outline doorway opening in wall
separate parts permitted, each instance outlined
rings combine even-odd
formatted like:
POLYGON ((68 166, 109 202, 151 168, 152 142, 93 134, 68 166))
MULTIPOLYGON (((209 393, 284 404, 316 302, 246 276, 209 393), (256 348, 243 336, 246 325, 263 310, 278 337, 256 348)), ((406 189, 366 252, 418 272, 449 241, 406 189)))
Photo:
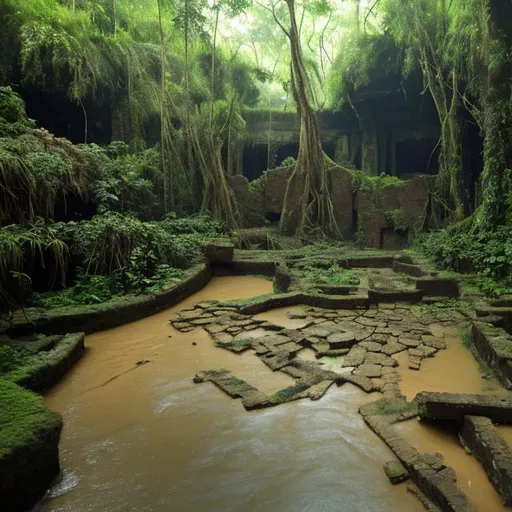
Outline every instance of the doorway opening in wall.
POLYGON ((244 150, 243 159, 243 174, 250 182, 260 177, 267 167, 268 148, 266 144, 258 144, 253 146, 246 146, 244 150))
POLYGON ((273 212, 267 212, 265 216, 266 220, 272 223, 279 223, 280 221, 281 215, 280 211, 279 213, 273 212))
POLYGON ((439 160, 439 148, 437 139, 429 138, 427 139, 408 139, 397 141, 395 145, 396 157, 395 163, 396 175, 406 179, 418 174, 437 174, 439 167, 438 158, 439 160))

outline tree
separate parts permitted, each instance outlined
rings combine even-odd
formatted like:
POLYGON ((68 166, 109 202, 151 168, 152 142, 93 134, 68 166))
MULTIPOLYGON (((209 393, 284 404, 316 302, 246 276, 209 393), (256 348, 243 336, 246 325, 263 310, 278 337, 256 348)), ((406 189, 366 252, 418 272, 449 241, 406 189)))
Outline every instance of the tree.
POLYGON ((280 224, 281 231, 290 234, 320 234, 339 236, 339 232, 334 215, 330 194, 327 164, 326 158, 322 149, 319 125, 316 114, 311 105, 311 85, 305 66, 301 47, 300 30, 296 16, 296 0, 278 0, 258 4, 271 12, 276 22, 289 40, 291 57, 291 82, 293 95, 296 103, 300 121, 299 148, 298 158, 288 181, 280 224), (288 9, 289 29, 279 17, 277 10, 283 1, 288 9))

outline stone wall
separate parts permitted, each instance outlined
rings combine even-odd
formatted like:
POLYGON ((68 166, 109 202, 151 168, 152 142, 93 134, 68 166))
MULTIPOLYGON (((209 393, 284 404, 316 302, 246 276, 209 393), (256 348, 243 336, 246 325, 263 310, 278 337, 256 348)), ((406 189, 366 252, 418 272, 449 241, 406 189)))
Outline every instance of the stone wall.
POLYGON ((389 186, 373 191, 361 190, 356 193, 355 206, 358 216, 358 229, 364 233, 365 247, 370 248, 397 249, 406 242, 405 232, 397 232, 393 223, 393 215, 401 216, 403 223, 410 230, 422 230, 426 218, 429 199, 429 189, 430 177, 417 176, 410 181, 404 182, 404 186, 389 186))
MULTIPOLYGON (((373 191, 361 190, 354 194, 352 187, 352 177, 350 172, 339 168, 330 172, 331 197, 338 226, 344 238, 351 238, 358 230, 364 233, 364 241, 367 248, 397 249, 403 247, 407 239, 406 232, 398 233, 393 224, 393 215, 398 216, 409 231, 422 229, 426 218, 430 195, 430 176, 418 176, 397 186, 388 186, 373 191)), ((261 215, 275 221, 280 219, 288 181, 293 167, 285 167, 272 170, 267 173, 267 182, 262 206, 261 215)), ((236 178, 241 182, 233 185, 239 201, 244 201, 244 191, 247 185, 242 179, 236 178)))

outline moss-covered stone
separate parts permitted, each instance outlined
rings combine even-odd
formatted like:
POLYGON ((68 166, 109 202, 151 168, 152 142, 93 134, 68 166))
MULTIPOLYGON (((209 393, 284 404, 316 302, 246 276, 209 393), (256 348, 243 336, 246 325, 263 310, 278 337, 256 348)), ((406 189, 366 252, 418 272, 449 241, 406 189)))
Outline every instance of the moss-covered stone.
POLYGON ((40 499, 60 472, 58 446, 62 425, 62 419, 60 415, 47 409, 42 398, 6 380, 0 380, 0 510, 15 512, 28 509, 40 499))

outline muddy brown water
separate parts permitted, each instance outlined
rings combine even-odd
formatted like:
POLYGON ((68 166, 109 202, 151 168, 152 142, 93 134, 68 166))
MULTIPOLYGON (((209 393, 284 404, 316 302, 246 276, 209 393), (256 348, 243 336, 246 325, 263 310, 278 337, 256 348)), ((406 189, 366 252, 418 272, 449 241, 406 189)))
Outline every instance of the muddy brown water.
MULTIPOLYGON (((454 329, 447 329, 440 326, 431 326, 433 331, 445 332, 447 345, 447 349, 438 353, 435 357, 424 360, 420 371, 409 370, 407 366, 407 353, 403 352, 395 356, 399 363, 398 371, 401 377, 401 390, 411 400, 416 394, 422 391, 465 393, 482 393, 491 394, 502 393, 503 390, 496 381, 484 379, 481 375, 477 364, 470 352, 462 343, 460 333, 454 329)), ((477 459, 465 452, 455 434, 434 424, 426 424, 414 419, 396 425, 397 430, 420 452, 433 453, 439 452, 443 454, 445 464, 456 470, 458 487, 466 493, 479 512, 496 512, 512 510, 503 506, 499 495, 490 482, 477 459)), ((512 427, 500 427, 501 432, 512 441, 512 427)))
MULTIPOLYGON (((357 411, 361 404, 374 400, 378 395, 368 395, 352 385, 333 386, 319 402, 303 400, 260 411, 246 412, 239 401, 231 399, 211 384, 192 384, 192 375, 204 369, 225 368, 264 391, 272 393, 294 382, 290 377, 279 372, 271 372, 251 351, 240 356, 215 347, 202 328, 182 335, 168 324, 171 314, 202 300, 245 298, 271 292, 271 282, 251 277, 223 277, 213 279, 208 286, 175 307, 143 320, 88 336, 86 354, 66 377, 45 396, 49 406, 64 415, 64 426, 60 448, 64 479, 51 490, 49 499, 36 508, 48 512, 112 512, 116 511, 237 512, 268 511, 417 512, 424 510, 417 500, 406 492, 406 485, 390 486, 381 465, 394 457, 384 444, 365 425, 357 411), (149 363, 137 366, 137 362, 145 360, 149 363)), ((426 451, 448 451, 447 461, 451 464, 450 452, 457 452, 457 442, 451 438, 442 443, 442 434, 434 434, 435 441, 429 444, 430 434, 409 421, 402 429, 410 428, 426 451)), ((429 380, 444 389, 434 366, 424 363, 423 369, 408 377, 406 369, 402 374, 406 394, 416 394, 415 381, 420 376, 416 391, 425 390, 429 380)), ((288 327, 300 327, 302 321, 287 319, 285 308, 264 313, 261 317, 288 327)), ((472 482, 486 479, 478 465, 470 477, 472 482)), ((484 488, 485 496, 497 497, 492 488, 484 488)), ((455 382, 462 372, 452 372, 451 379, 455 382)), ((477 371, 474 361, 468 359, 468 366, 477 371)), ((459 360, 459 353, 447 366, 459 360)), ((304 358, 313 358, 306 350, 304 358)), ((502 508, 480 508, 489 511, 502 508)))
POLYGON ((390 451, 364 424, 357 411, 360 405, 375 398, 350 385, 331 389, 321 401, 303 400, 260 411, 246 412, 239 401, 231 399, 210 384, 192 384, 192 376, 200 370, 224 367, 266 391, 272 392, 290 384, 292 379, 279 372, 273 373, 256 357, 250 353, 239 356, 215 347, 201 328, 182 335, 168 325, 171 313, 206 299, 242 298, 271 292, 271 282, 251 277, 214 278, 206 288, 173 308, 152 317, 86 337, 87 351, 81 362, 45 397, 49 406, 64 415, 64 427, 61 443, 61 456, 64 478, 51 492, 53 498, 38 507, 46 512, 133 511, 221 512, 232 511, 376 511, 419 512, 422 508, 414 497, 407 493, 405 485, 392 488, 384 475, 381 464, 393 457, 390 451), (151 361, 137 368, 136 363, 142 360, 151 361))

